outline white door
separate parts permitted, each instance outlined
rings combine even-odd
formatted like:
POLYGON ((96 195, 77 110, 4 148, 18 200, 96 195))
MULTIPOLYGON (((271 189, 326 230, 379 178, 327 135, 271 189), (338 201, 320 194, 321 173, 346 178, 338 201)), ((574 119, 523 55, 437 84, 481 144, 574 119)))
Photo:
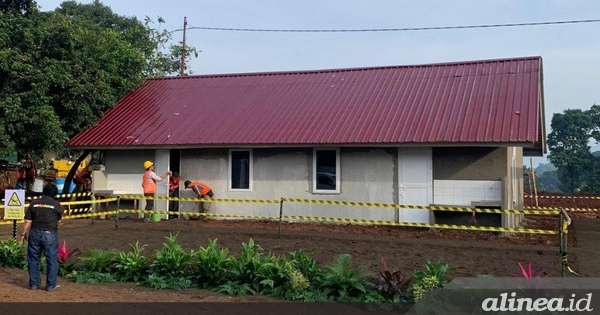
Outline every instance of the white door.
MULTIPOLYGON (((429 206, 432 199, 432 160, 430 147, 422 149, 399 149, 398 154, 398 158, 399 204, 404 205, 408 205, 429 206)), ((399 211, 399 222, 406 222, 429 223, 429 210, 401 209, 399 211)))
MULTIPOLYGON (((155 170, 156 174, 160 176, 169 170, 170 160, 170 150, 155 150, 155 170)), ((157 191, 156 196, 163 197, 169 197, 169 177, 167 177, 162 181, 157 183, 157 191)), ((155 210, 160 211, 168 211, 168 200, 155 200, 155 210)), ((166 215, 162 217, 166 219, 166 215)))

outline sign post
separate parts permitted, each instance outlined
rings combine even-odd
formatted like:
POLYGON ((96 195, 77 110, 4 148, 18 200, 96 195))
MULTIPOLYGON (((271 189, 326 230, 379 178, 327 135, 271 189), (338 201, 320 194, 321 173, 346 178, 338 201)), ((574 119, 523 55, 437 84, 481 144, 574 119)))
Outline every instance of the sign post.
POLYGON ((5 190, 4 218, 6 220, 13 219, 13 239, 16 239, 17 231, 17 220, 22 220, 24 217, 24 208, 25 194, 25 190, 18 189, 20 190, 5 190))

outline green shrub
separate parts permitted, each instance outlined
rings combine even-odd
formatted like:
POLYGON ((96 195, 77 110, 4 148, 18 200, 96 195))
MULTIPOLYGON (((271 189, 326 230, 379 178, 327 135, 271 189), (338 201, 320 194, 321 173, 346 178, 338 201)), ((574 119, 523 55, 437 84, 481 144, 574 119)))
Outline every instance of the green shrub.
POLYGON ((66 277, 71 278, 77 283, 93 284, 100 283, 109 283, 116 282, 113 273, 113 266, 116 260, 117 252, 114 250, 105 250, 91 249, 85 257, 80 257, 81 264, 76 265, 72 271, 66 277))
POLYGON ((251 239, 246 243, 242 243, 242 249, 239 258, 231 263, 229 272, 231 276, 228 282, 220 286, 219 290, 227 292, 243 292, 247 294, 253 294, 259 292, 270 295, 277 295, 281 292, 276 292, 280 286, 287 282, 287 277, 282 259, 270 253, 267 255, 263 255, 263 249, 251 239), (235 284, 237 284, 245 288, 242 290, 233 290, 227 287, 235 284))
POLYGON ((318 281, 321 276, 321 272, 315 259, 311 256, 312 254, 307 253, 300 249, 301 250, 290 252, 288 255, 288 260, 293 266, 297 270, 310 282, 318 281))
MULTIPOLYGON (((194 252, 193 250, 185 250, 177 241, 177 236, 170 234, 170 236, 166 237, 167 241, 160 250, 156 251, 154 255, 153 260, 150 266, 150 272, 153 278, 149 278, 151 287, 156 287, 152 283, 161 279, 167 284, 167 287, 179 290, 192 286, 192 271, 194 252)), ((157 287, 163 287, 161 285, 157 287)))
POLYGON ((251 284, 229 281, 220 285, 213 290, 218 293, 225 294, 230 296, 247 295, 251 295, 257 292, 249 285, 251 284))
POLYGON ((236 261, 234 257, 230 255, 228 249, 217 247, 217 239, 210 240, 206 248, 202 247, 196 252, 193 258, 194 270, 193 278, 201 288, 214 288, 226 283, 229 277, 229 270, 236 261))
POLYGON ((82 270, 84 271, 73 271, 68 277, 73 278, 74 282, 80 284, 91 284, 108 283, 112 283, 117 282, 113 274, 105 272, 82 270))
POLYGON ((432 290, 442 288, 448 283, 448 279, 446 279, 446 274, 450 269, 449 265, 440 261, 435 264, 428 260, 425 263, 426 270, 424 271, 420 270, 415 272, 413 276, 413 281, 409 287, 409 292, 412 296, 412 298, 415 302, 421 300, 423 296, 432 290))
POLYGON ((319 285, 322 272, 318 267, 316 261, 307 253, 301 250, 289 252, 287 257, 279 258, 276 265, 277 268, 272 270, 277 271, 267 277, 273 280, 273 287, 263 289, 263 292, 276 296, 284 300, 314 302, 321 302, 329 300, 327 295, 319 289, 319 285))
POLYGON ((19 242, 12 238, 10 238, 5 241, 0 241, 0 267, 11 268, 24 268, 27 264, 25 253, 26 251, 26 243, 19 242))
POLYGON ((117 252, 114 250, 105 250, 91 249, 85 257, 81 258, 82 266, 82 270, 85 271, 103 273, 111 273, 114 265, 116 262, 117 252))
POLYGON ((115 276, 118 281, 132 281, 138 283, 147 280, 147 275, 149 264, 149 259, 141 253, 147 245, 140 245, 138 240, 134 245, 130 244, 130 252, 119 252, 115 260, 115 276))
POLYGON ((320 288, 329 300, 348 301, 355 301, 366 295, 367 291, 365 287, 366 280, 369 275, 368 271, 361 267, 353 265, 349 254, 341 254, 336 259, 333 265, 324 268, 322 280, 320 284, 320 288))

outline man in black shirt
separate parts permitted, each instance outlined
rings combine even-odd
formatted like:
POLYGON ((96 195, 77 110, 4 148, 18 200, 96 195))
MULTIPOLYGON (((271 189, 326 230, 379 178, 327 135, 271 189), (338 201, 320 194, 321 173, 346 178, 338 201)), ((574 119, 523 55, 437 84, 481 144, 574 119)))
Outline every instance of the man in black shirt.
POLYGON ((58 259, 58 225, 62 218, 63 209, 59 202, 53 198, 57 195, 58 188, 52 183, 47 183, 43 189, 43 197, 32 201, 25 212, 25 221, 21 241, 28 240, 27 255, 29 278, 29 289, 38 289, 41 281, 40 276, 40 266, 39 266, 42 250, 46 259, 47 267, 46 290, 51 291, 58 288, 57 279, 59 266, 58 259))

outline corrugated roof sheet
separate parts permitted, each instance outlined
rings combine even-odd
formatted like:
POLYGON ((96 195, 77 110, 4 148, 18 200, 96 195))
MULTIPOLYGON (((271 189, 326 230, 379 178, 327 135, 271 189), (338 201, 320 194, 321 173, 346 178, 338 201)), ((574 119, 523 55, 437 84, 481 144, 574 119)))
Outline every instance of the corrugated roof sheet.
POLYGON ((150 79, 118 101, 115 107, 106 112, 98 124, 78 134, 68 142, 68 146, 86 148, 119 147, 166 147, 316 145, 367 145, 436 144, 440 145, 483 144, 537 146, 545 152, 545 140, 542 86, 542 57, 519 58, 420 65, 308 71, 191 76, 150 79))

